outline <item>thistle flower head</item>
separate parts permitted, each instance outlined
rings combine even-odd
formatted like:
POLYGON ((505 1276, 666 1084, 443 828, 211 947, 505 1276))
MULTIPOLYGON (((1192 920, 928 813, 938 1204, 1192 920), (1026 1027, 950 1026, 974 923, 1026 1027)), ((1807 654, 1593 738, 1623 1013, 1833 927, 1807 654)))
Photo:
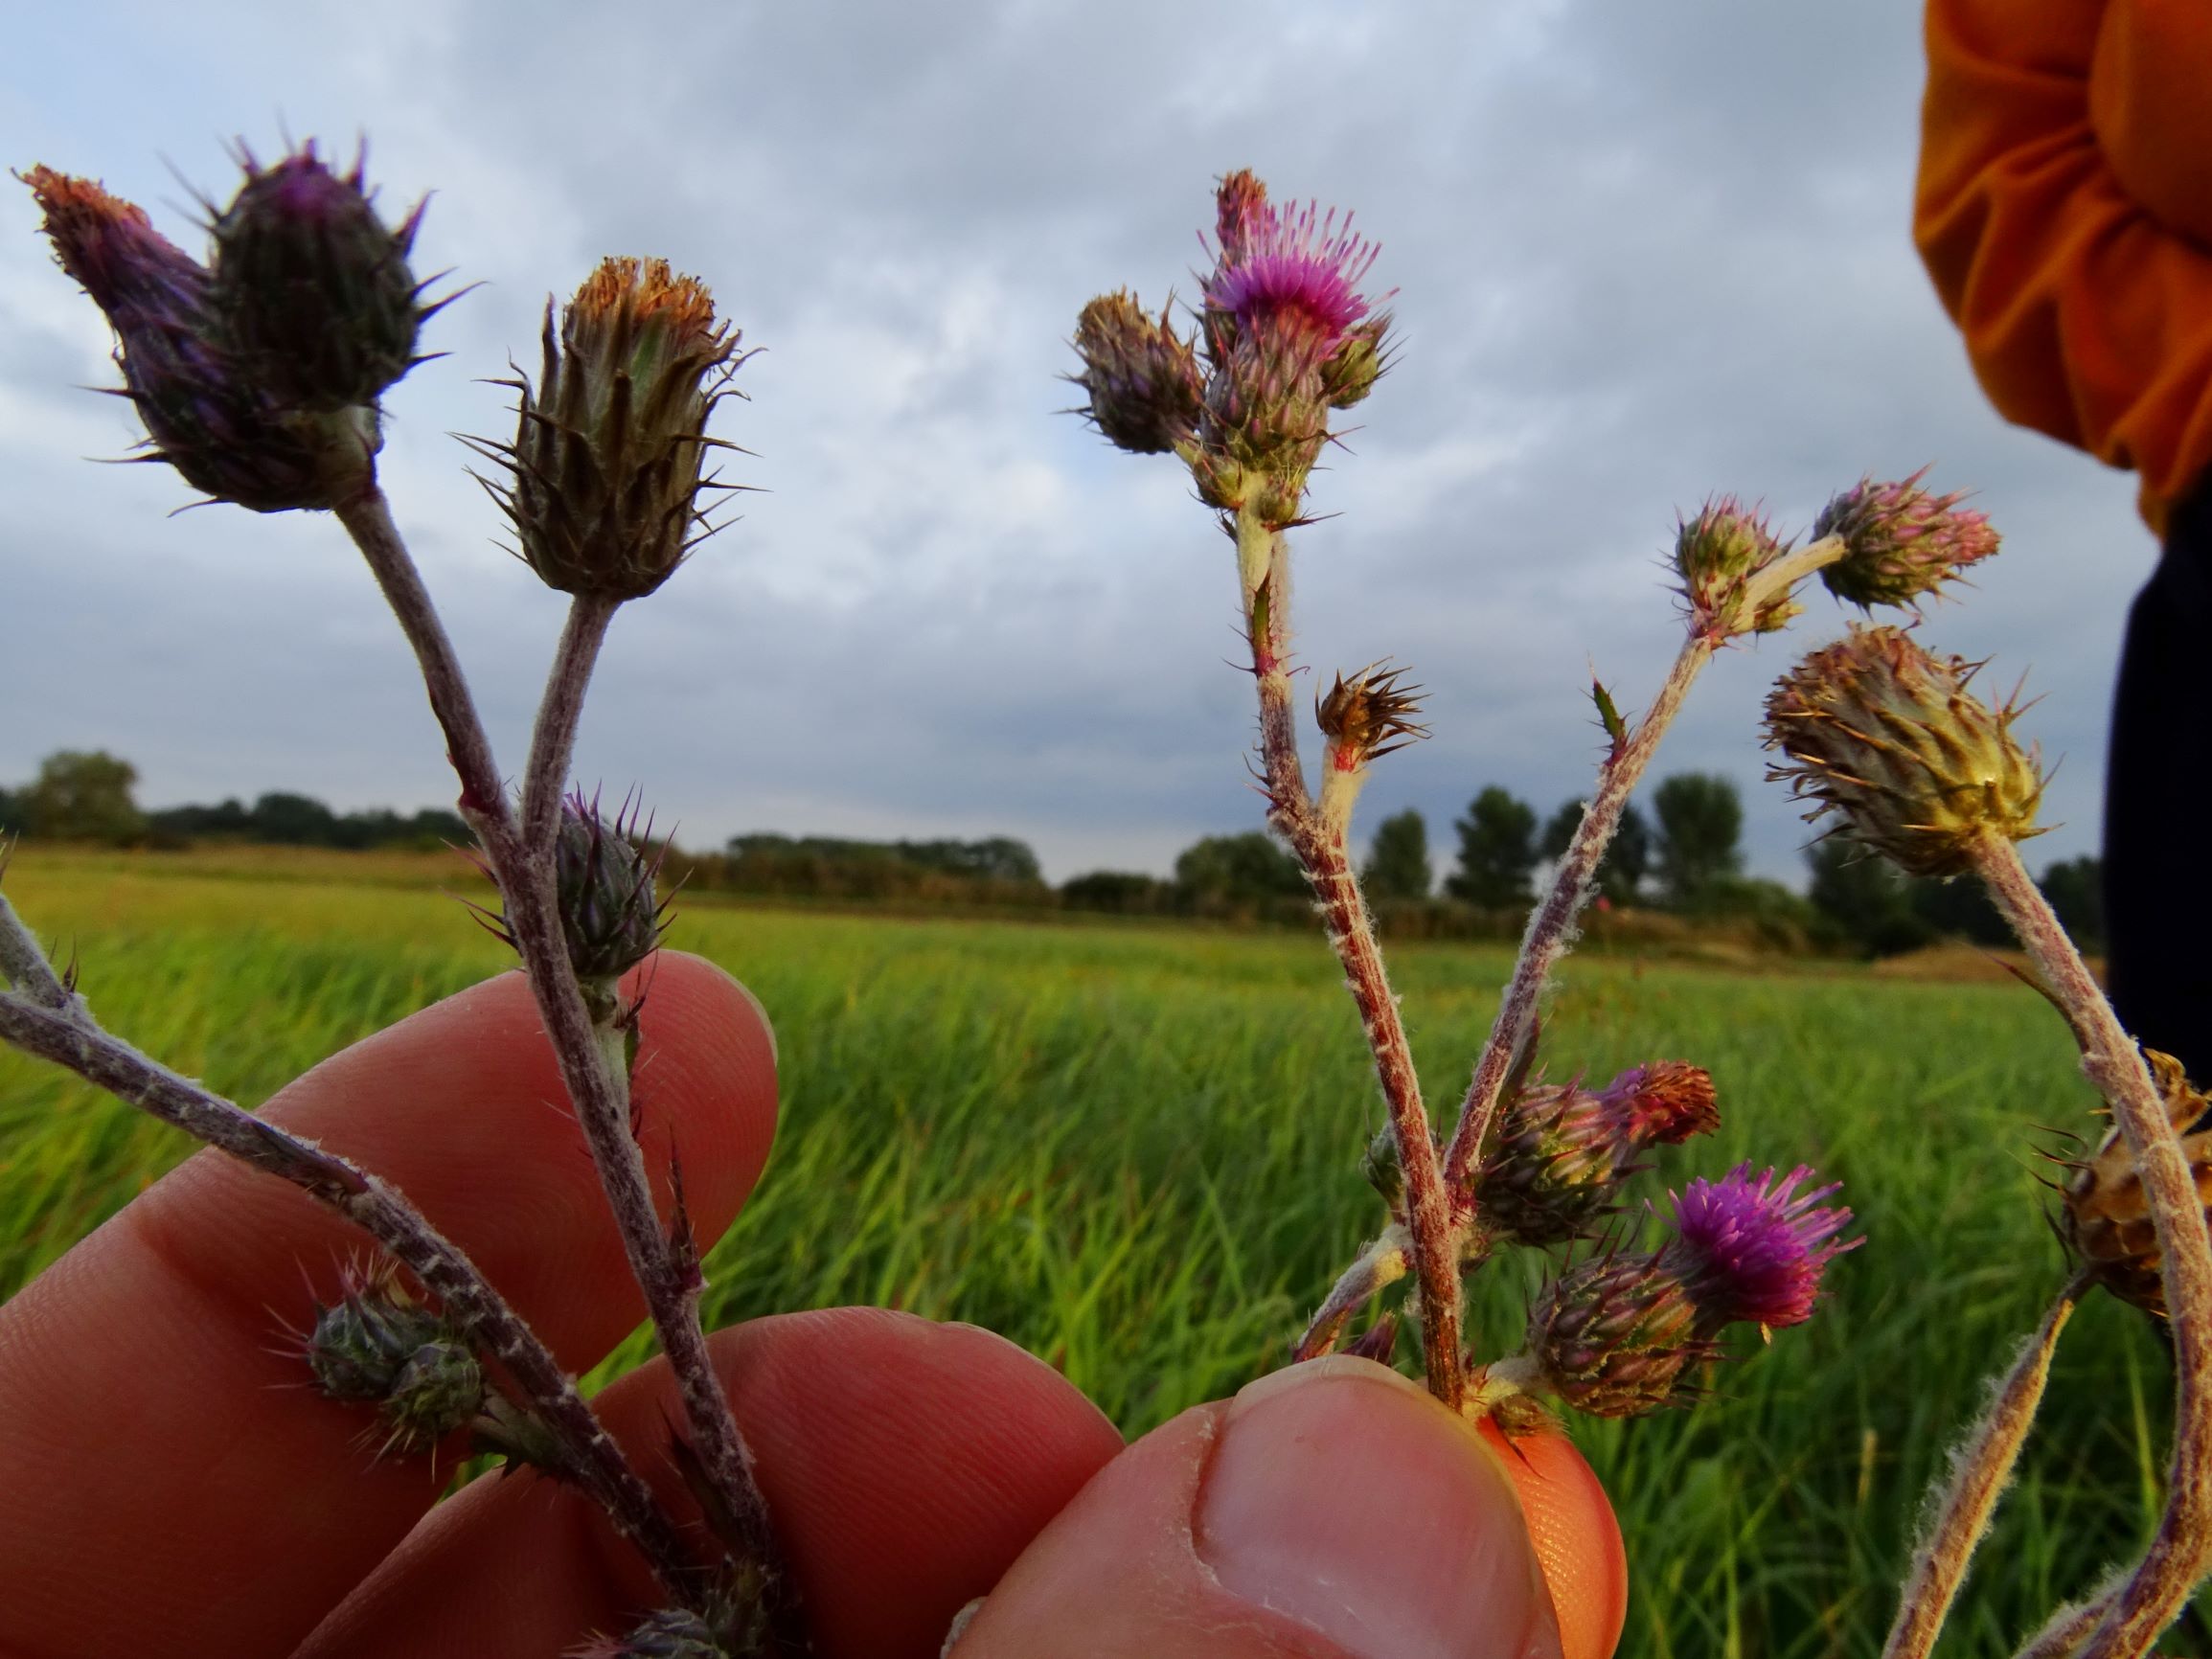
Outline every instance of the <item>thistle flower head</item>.
POLYGON ((326 166, 311 142, 264 170, 245 153, 246 179, 214 222, 214 301, 245 371, 282 401, 314 411, 372 404, 412 366, 421 323, 437 306, 424 307, 407 261, 422 215, 420 205, 396 227, 387 227, 376 213, 359 161, 349 173, 326 166))
POLYGON ((1566 1271, 1547 1286, 1531 1312, 1530 1353, 1545 1384, 1568 1404, 1597 1417, 1630 1417, 1687 1402, 1697 1394, 1682 1373, 1716 1352, 1711 1342, 1699 1332, 1699 1310, 1682 1283, 1659 1258, 1642 1254, 1617 1253, 1593 1258, 1566 1271))
POLYGON ((1845 542, 1845 557, 1822 570, 1822 580, 1837 598, 1864 608, 1884 604, 1910 607, 1968 568, 1997 552, 2000 538, 1982 512, 1957 510, 1964 492, 1936 495, 1919 487, 1926 467, 1903 481, 1877 483, 1870 476, 1832 499, 1815 519, 1813 532, 1816 539, 1836 534, 1845 542))
POLYGON ((685 1609, 668 1609, 650 1615, 619 1639, 600 1637, 571 1650, 570 1659, 729 1659, 730 1650, 718 1637, 709 1623, 697 1613, 685 1609))
POLYGON ((154 230, 144 211, 92 182, 37 166, 21 176, 38 203, 59 264, 103 309, 117 336, 116 359, 129 398, 147 427, 150 458, 167 462, 190 484, 212 497, 262 512, 335 507, 373 482, 380 433, 373 410, 319 415, 289 405, 245 371, 217 305, 209 271, 154 230))
POLYGON ((1766 596, 1755 604, 1749 601, 1753 579, 1787 553, 1788 544, 1774 535, 1766 517, 1729 494, 1710 498, 1693 517, 1678 520, 1673 559, 1693 628, 1715 643, 1745 633, 1777 631, 1801 610, 1785 591, 1766 596))
POLYGON ((606 817, 596 797, 586 798, 579 789, 563 802, 555 849, 557 908, 573 967, 585 986, 614 981, 657 948, 665 929, 666 902, 656 898, 655 883, 666 849, 649 854, 638 844, 650 842, 651 824, 640 825, 634 805, 606 817))
POLYGON ((704 472, 706 449, 726 446, 704 430, 741 361, 739 331, 717 318, 709 291, 694 278, 674 274, 665 260, 605 259, 561 311, 557 334, 552 302, 546 307, 540 376, 536 386, 518 377, 518 433, 512 445, 471 439, 474 447, 513 474, 505 485, 485 484, 514 525, 520 556, 543 580, 559 591, 626 600, 651 594, 714 529, 700 504, 704 491, 732 489, 704 472))
POLYGON ((1386 1125, 1371 1137, 1362 1154, 1362 1173, 1395 1216, 1403 1211, 1405 1179, 1394 1130, 1386 1125))
POLYGON ((377 1404, 387 1427, 383 1450, 425 1451, 470 1421, 481 1408, 487 1392, 481 1367, 467 1346, 443 1316, 421 1305, 404 1289, 392 1263, 380 1262, 368 1268, 349 1263, 341 1274, 341 1295, 336 1303, 317 1306, 314 1323, 298 1344, 322 1393, 331 1399, 377 1404))
POLYGON ((1978 665, 1932 655, 1897 627, 1853 627, 1845 639, 1813 652, 1778 682, 1766 704, 1767 747, 1782 749, 1789 761, 1770 767, 1768 777, 1789 780, 1795 794, 1816 803, 1808 819, 1835 812, 1853 835, 1916 875, 1951 875, 1969 869, 1976 844, 1987 834, 2017 841, 2032 836, 2044 781, 2033 751, 2023 752, 2009 732, 2018 711, 2011 704, 1993 712, 1966 690, 1978 665))
POLYGON ((1339 671, 1329 693, 1315 697, 1316 721, 1329 740, 1330 766, 1336 771, 1353 771, 1428 735, 1428 728, 1414 720, 1421 708, 1423 688, 1401 683, 1409 670, 1374 664, 1356 672, 1349 681, 1339 671))
MULTIPOLYGON (((2150 1208, 2132 1155, 2120 1132, 2114 1127, 2065 1185, 2059 1225, 2064 1241, 2110 1293, 2159 1319, 2170 1317, 2163 1282, 2163 1260, 2150 1208)), ((2148 1048, 2143 1052, 2173 1127, 2179 1136, 2201 1202, 2212 1218, 2212 1101, 2192 1083, 2178 1059, 2148 1048)))
POLYGON ((1698 1068, 1679 1062, 1661 1062, 1625 1072, 1600 1092, 1575 1085, 1527 1085, 1511 1098, 1477 1176, 1476 1209, 1492 1236, 1509 1235, 1526 1244, 1547 1246, 1590 1237, 1616 1209, 1616 1189, 1639 1168, 1635 1160, 1655 1144, 1676 1144, 1718 1126, 1719 1115, 1709 1076, 1698 1068))
POLYGON ((1118 291, 1091 299, 1079 315, 1075 345, 1084 363, 1082 374, 1069 377, 1088 394, 1086 413, 1100 433, 1118 447, 1132 453, 1166 453, 1190 441, 1199 419, 1203 390, 1192 345, 1173 331, 1166 307, 1156 321, 1147 315, 1129 292, 1118 291))
POLYGON ((1267 202, 1264 187, 1246 171, 1224 179, 1219 197, 1220 248, 1216 267, 1204 281, 1204 297, 1208 310, 1233 318, 1239 331, 1304 341, 1313 356, 1327 356, 1370 311, 1372 304, 1358 289, 1380 249, 1353 233, 1350 214, 1339 224, 1334 208, 1324 216, 1316 202, 1288 209, 1267 202))
POLYGON ((1814 1175, 1802 1165, 1777 1183, 1771 1168, 1754 1181, 1747 1162, 1721 1181, 1692 1180, 1676 1200, 1673 1221, 1677 1234, 1660 1254, 1696 1302, 1700 1334, 1712 1335, 1730 1323, 1745 1322, 1774 1329, 1802 1323, 1811 1315, 1827 1262, 1861 1240, 1834 1241, 1852 1217, 1849 1209, 1824 1206, 1821 1201, 1839 1190, 1840 1182, 1798 1192, 1814 1175))

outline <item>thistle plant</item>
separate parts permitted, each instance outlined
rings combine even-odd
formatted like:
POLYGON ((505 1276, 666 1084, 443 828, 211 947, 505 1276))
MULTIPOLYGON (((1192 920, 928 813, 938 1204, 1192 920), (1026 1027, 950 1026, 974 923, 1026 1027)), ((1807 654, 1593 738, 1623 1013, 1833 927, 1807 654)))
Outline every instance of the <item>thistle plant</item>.
POLYGON ((1688 1180, 1664 1216, 1636 1225, 1628 1184, 1653 1154, 1715 1127, 1720 1112, 1709 1076, 1688 1060, 1657 1057, 1599 1088, 1542 1080, 1539 1014, 1630 794, 1705 664, 1795 622, 1806 579, 1817 573, 1839 601, 1909 612, 1910 626, 1857 626, 1783 677, 1768 704, 1767 741, 1787 756, 1776 771, 1869 850, 1917 875, 1980 877, 2027 948, 2042 989, 2067 1019, 2115 1129, 2067 1184, 2062 1230, 2078 1264, 1958 1454, 1902 1596, 1888 1655, 1928 1652, 2030 1424, 2065 1316, 2087 1286, 2100 1284, 2170 1325, 2177 1366, 2177 1423, 2165 1514, 2142 1559, 2085 1605, 2061 1613, 2024 1653, 2144 1654, 2212 1564, 2212 1248, 2205 1239, 2212 1170, 2201 1096, 2165 1057, 2137 1052, 2019 862, 2015 844, 2036 832, 2044 774, 2013 736, 2019 707, 1987 708, 1968 690, 1976 667, 1918 644, 1919 606, 1997 551, 1998 535, 1959 495, 1866 476, 1830 500, 1801 546, 1737 496, 1718 493, 1675 524, 1671 560, 1685 634, 1671 671, 1633 720, 1601 681, 1589 691, 1607 744, 1582 822, 1530 919, 1498 1011, 1448 1134, 1431 1119, 1348 849, 1355 802, 1374 761, 1428 733, 1407 667, 1339 672, 1313 705, 1324 742, 1319 790, 1308 784, 1291 691, 1290 533, 1311 520, 1310 477, 1339 412, 1366 399, 1391 362, 1390 319, 1364 286, 1380 252, 1334 212, 1277 204, 1252 172, 1219 181, 1212 255, 1184 335, 1170 306, 1155 316, 1124 289, 1091 301, 1074 332, 1084 414, 1106 440, 1133 454, 1174 454, 1235 547, 1238 606, 1258 699, 1257 774, 1269 826, 1299 860, 1358 1012, 1388 1125, 1362 1157, 1387 1215, 1288 1352, 1295 1362, 1342 1350, 1388 1360, 1402 1322, 1417 1330, 1423 1375, 1436 1399, 1510 1440, 1552 1432, 1555 1407, 1617 1418, 1697 1405, 1714 1362, 1745 1353, 1738 1327, 1767 1338, 1814 1315, 1833 1259, 1866 1242, 1811 1169, 1688 1180), (1520 1351, 1494 1355, 1464 1326, 1464 1282, 1509 1247, 1549 1253, 1520 1351), (1403 1295, 1346 1345, 1354 1322, 1402 1283, 1403 1295))
POLYGON ((470 1443, 586 1491, 657 1575, 668 1604, 604 1651, 763 1654, 805 1651, 808 1630, 740 1429, 708 1357, 696 1306, 703 1281, 674 1169, 673 1212, 657 1214, 628 1095, 638 1006, 622 980, 659 944, 667 914, 649 826, 568 786, 572 746, 597 654, 620 605, 656 591, 716 526, 710 450, 731 447, 707 430, 746 353, 704 284, 657 260, 606 259, 561 307, 548 303, 538 380, 518 379, 515 438, 471 441, 506 476, 487 485, 509 514, 522 562, 572 601, 516 794, 493 756, 462 670, 378 483, 383 399, 418 362, 421 327, 438 311, 408 264, 422 209, 388 224, 356 166, 337 171, 308 144, 266 168, 241 152, 245 175, 228 205, 206 204, 212 246, 203 263, 157 233, 145 212, 90 181, 38 167, 20 176, 39 204, 57 261, 109 319, 123 388, 147 428, 141 460, 169 465, 208 498, 257 511, 329 511, 355 543, 414 651, 499 909, 486 918, 517 952, 683 1406, 668 1455, 685 1470, 710 1524, 704 1536, 679 1527, 605 1431, 553 1354, 472 1262, 386 1182, 167 1070, 99 1026, 72 973, 57 971, 31 931, 0 897, 0 1037, 308 1192, 363 1229, 377 1251, 285 1338, 312 1387, 370 1420, 364 1435, 381 1457, 432 1458, 470 1443))

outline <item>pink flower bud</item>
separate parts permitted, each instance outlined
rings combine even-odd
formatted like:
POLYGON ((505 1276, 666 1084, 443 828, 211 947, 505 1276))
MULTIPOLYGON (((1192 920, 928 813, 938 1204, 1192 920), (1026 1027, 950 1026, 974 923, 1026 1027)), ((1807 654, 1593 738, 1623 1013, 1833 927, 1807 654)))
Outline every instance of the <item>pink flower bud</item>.
POLYGON ((1845 557, 1822 570, 1823 580, 1836 597, 1867 609, 1878 603, 1909 607, 1968 568, 1998 552, 1999 538, 1982 512, 1958 511, 1963 492, 1936 495, 1918 487, 1927 467, 1899 482, 1877 483, 1870 477, 1832 499, 1813 522, 1815 538, 1836 535, 1846 544, 1845 557))

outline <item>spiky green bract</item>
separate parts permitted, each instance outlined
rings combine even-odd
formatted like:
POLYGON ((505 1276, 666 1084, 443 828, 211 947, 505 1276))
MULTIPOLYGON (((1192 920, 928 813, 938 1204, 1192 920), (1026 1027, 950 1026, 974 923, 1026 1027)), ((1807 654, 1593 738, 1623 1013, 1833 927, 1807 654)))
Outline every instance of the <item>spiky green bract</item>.
POLYGON ((2018 711, 2011 702, 1993 712, 1966 689, 1980 665, 1929 653, 1900 628, 1853 626, 1846 638, 1811 653, 1776 684, 1766 704, 1767 747, 1782 749, 1789 762, 1770 767, 1768 777, 1788 781, 1796 796, 1815 802, 1808 821, 1834 813, 1849 833, 1914 875, 1948 876, 1969 870, 1976 842, 1992 834, 2017 842, 2041 832, 2034 823, 2045 781, 2034 751, 2023 751, 2010 734, 2018 711))
POLYGON ((1678 521, 1673 558, 1693 630, 1716 644, 1745 633, 1779 631, 1800 610, 1785 590, 1753 606, 1747 602, 1751 580, 1788 552, 1788 543, 1775 536, 1764 516, 1730 494, 1710 498, 1693 517, 1678 521))
POLYGON ((1901 481, 1878 483, 1869 476, 1831 500, 1815 519, 1813 533, 1816 539, 1836 534, 1846 546, 1844 557, 1821 570, 1822 580, 1836 597, 1867 609, 1879 603, 1910 608, 1970 567, 1997 553, 2000 539, 1984 513, 1957 509, 1964 492, 1937 495, 1919 487, 1925 468, 1901 481))
POLYGON ((373 409, 311 412, 287 403, 247 372, 214 298, 209 271, 153 230, 145 212, 93 183, 38 166, 21 176, 38 203, 58 261, 103 309, 117 336, 116 359, 128 396, 148 430, 149 458, 164 461, 206 495, 261 512, 334 508, 373 485, 381 432, 373 409))
POLYGON ((647 596, 667 580, 695 545, 716 532, 700 502, 709 489, 731 489, 704 472, 708 448, 728 446, 705 432, 713 415, 741 363, 739 330, 717 318, 709 289, 658 259, 608 258, 560 311, 558 334, 552 301, 546 308, 539 381, 513 380, 519 397, 517 436, 512 445, 471 439, 472 446, 512 473, 505 485, 483 481, 513 523, 520 556, 548 585, 567 593, 627 600, 647 596))
POLYGON ((1130 293, 1119 290, 1091 299, 1079 315, 1075 345, 1084 364, 1082 374, 1068 377, 1087 393, 1086 413, 1101 434, 1119 448, 1133 453, 1169 452, 1191 439, 1199 416, 1202 387, 1192 344, 1173 331, 1166 307, 1156 321, 1147 315, 1130 293))
POLYGON ((327 167, 311 142, 264 170, 246 152, 244 182, 213 223, 213 298, 245 372, 280 400, 315 412, 371 405, 413 365, 421 322, 437 307, 425 307, 407 261, 422 212, 420 205, 396 227, 387 227, 375 211, 360 163, 343 174, 327 167))
POLYGON ((650 844, 650 824, 640 827, 634 806, 606 817, 597 801, 577 790, 563 802, 556 847, 556 894, 563 935, 577 977, 588 986, 611 982, 645 959, 659 943, 664 928, 665 903, 656 896, 655 883, 666 848, 648 853, 639 844, 650 844))
MULTIPOLYGON (((2160 1320, 2168 1318, 2161 1252, 2138 1169, 2117 1126, 2109 1131, 2092 1156, 2079 1164, 2066 1186, 2059 1221, 2062 1239, 2109 1293, 2160 1320)), ((2212 1216, 2212 1100, 2191 1082, 2178 1059, 2148 1048, 2144 1056, 2188 1162, 2201 1198, 2212 1216)))
POLYGON ((419 1303, 406 1291, 390 1262, 364 1269, 351 1264, 342 1273, 340 1300, 328 1306, 317 1303, 315 1322, 299 1343, 319 1389, 330 1399, 377 1404, 388 1429, 380 1449, 404 1453, 427 1450, 475 1419, 488 1393, 481 1367, 466 1343, 442 1315, 419 1303))
POLYGON ((1595 1257, 1566 1271, 1547 1287, 1531 1315, 1530 1351, 1544 1383, 1566 1403, 1598 1417, 1632 1417, 1689 1401, 1697 1391, 1682 1379, 1686 1368, 1713 1353, 1712 1345, 1699 1336, 1697 1307, 1682 1283, 1652 1255, 1617 1253, 1595 1257))

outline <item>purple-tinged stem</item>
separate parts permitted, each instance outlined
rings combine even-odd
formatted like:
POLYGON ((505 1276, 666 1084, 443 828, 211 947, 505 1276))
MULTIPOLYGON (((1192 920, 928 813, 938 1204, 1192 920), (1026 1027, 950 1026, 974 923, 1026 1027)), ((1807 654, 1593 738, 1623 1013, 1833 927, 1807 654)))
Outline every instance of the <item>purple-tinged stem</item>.
MULTIPOLYGON (((557 1359, 472 1262, 384 1180, 270 1124, 152 1061, 79 1012, 39 1006, 21 993, 0 993, 0 1041, 63 1067, 137 1108, 265 1172, 286 1180, 366 1231, 417 1275, 476 1348, 495 1358, 559 1446, 558 1473, 575 1482, 604 1509, 618 1533, 635 1546, 671 1594, 696 1607, 702 1590, 700 1572, 671 1519, 623 1457, 557 1359)), ((0 936, 14 922, 11 911, 0 919, 0 936)))
MULTIPOLYGON (((67 1015, 82 1007, 55 970, 35 938, 24 924, 4 894, 0 894, 0 985, 11 985, 41 1008, 67 1015)), ((7 849, 0 847, 0 868, 5 866, 7 849)))
POLYGON ((1297 856, 1323 912, 1328 937, 1342 965, 1376 1066, 1405 1183, 1406 1217, 1420 1296, 1420 1326, 1426 1379, 1431 1393, 1456 1411, 1464 1395, 1464 1373, 1460 1352, 1461 1283, 1436 1147, 1395 996, 1390 992, 1380 950, 1350 860, 1343 826, 1325 823, 1309 791, 1298 750, 1290 685, 1288 556, 1283 536, 1247 510, 1237 516, 1239 564, 1260 708, 1262 770, 1272 822, 1297 856))
MULTIPOLYGON (((1632 732, 1617 741, 1600 768, 1597 787, 1544 898, 1530 920, 1496 1020, 1475 1067, 1445 1160, 1445 1181, 1454 1205, 1454 1230, 1463 1234, 1473 1218, 1472 1183, 1487 1132, 1498 1107, 1503 1087, 1529 1038, 1549 976, 1572 945, 1578 919, 1593 894, 1598 870, 1630 797, 1695 681, 1714 653, 1713 635, 1693 619, 1693 627, 1657 695, 1632 732)), ((1738 602, 1736 616, 1750 617, 1769 599, 1843 556, 1842 541, 1831 535, 1783 557, 1754 578, 1738 602)))
MULTIPOLYGON (((504 921, 521 956, 539 1013, 648 1310, 677 1385, 699 1465, 768 1588, 770 1613, 786 1649, 803 1648, 797 1604, 744 1444, 710 1356, 697 1311, 697 1287, 677 1259, 656 1215, 640 1148, 630 1134, 627 1079, 611 1064, 569 958, 555 900, 551 845, 530 846, 519 829, 463 672, 381 492, 374 489, 337 513, 363 554, 417 655, 434 712, 446 736, 449 758, 462 784, 461 809, 476 830, 504 898, 504 921)), ((559 748, 560 771, 604 621, 594 628, 572 614, 545 699, 554 709, 553 739, 538 746, 548 758, 559 748)), ((559 781, 542 791, 558 806, 559 781)))
POLYGON ((559 802, 566 784, 586 693, 602 647, 620 600, 595 595, 581 595, 574 598, 548 678, 534 735, 523 786, 520 835, 531 858, 550 868, 550 854, 559 819, 559 802))
POLYGON ((1919 1547, 1901 1596, 1898 1613, 1882 1650, 1882 1659, 1924 1659, 1930 1652, 2025 1441, 2042 1396, 2058 1339, 2087 1282, 2078 1276, 2061 1291, 2007 1373, 1992 1391, 1989 1406, 1972 1433, 1952 1455, 1950 1480, 1919 1547))
POLYGON ((1333 1352, 1344 1325, 1380 1290, 1407 1274, 1409 1236, 1404 1228, 1394 1225, 1378 1238, 1339 1279, 1292 1350, 1293 1364, 1333 1352))
POLYGON ((2175 1428, 2165 1510, 2144 1557, 2108 1607, 2083 1650, 2084 1659, 2114 1659, 2147 1652, 2212 1566, 2212 1238, 2186 1154, 2141 1053, 2122 1026, 2009 839, 1986 832, 1975 847, 1974 867, 2077 1035, 2084 1072, 2109 1105, 2132 1156, 2158 1240, 2176 1367, 2175 1428))
POLYGON ((2117 1599, 2120 1583, 2115 1583, 2087 1601, 2059 1610, 2019 1651, 2015 1659, 2071 1659, 2117 1599))

